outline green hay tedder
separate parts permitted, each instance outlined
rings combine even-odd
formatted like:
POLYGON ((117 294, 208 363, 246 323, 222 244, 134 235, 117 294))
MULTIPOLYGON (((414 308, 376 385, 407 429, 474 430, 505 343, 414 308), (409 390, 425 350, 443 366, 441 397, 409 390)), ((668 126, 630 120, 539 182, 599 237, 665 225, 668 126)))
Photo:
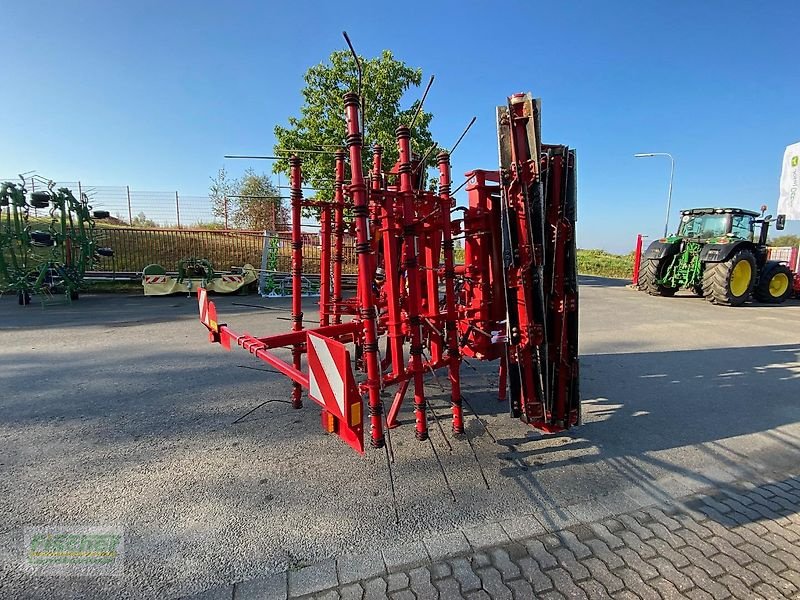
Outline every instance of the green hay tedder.
POLYGON ((8 182, 0 183, 0 293, 16 293, 20 305, 29 305, 32 295, 39 295, 43 300, 56 293, 63 294, 67 301, 76 300, 83 283, 85 273, 102 257, 112 256, 112 249, 97 247, 94 220, 109 217, 106 211, 92 211, 85 193, 77 199, 67 187, 56 190, 54 182, 47 182, 47 189, 28 193, 24 181, 19 184, 8 182), (47 216, 37 216, 40 211, 47 216))

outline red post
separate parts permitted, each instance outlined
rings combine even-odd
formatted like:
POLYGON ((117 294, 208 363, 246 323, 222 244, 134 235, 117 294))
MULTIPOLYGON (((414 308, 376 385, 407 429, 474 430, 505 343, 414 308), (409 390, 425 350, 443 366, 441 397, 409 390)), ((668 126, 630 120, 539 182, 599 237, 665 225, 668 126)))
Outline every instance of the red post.
MULTIPOLYGON (((302 244, 301 221, 302 185, 301 159, 293 155, 290 159, 290 174, 292 225, 292 331, 301 331, 303 327, 302 296, 302 244)), ((295 382, 292 391, 292 408, 302 408, 301 385, 295 382)), ((301 358, 302 350, 300 344, 294 344, 292 348, 293 365, 295 369, 299 371, 301 367, 301 358)))
POLYGON ((389 350, 391 361, 391 377, 399 377, 405 369, 405 359, 403 349, 404 335, 402 331, 402 317, 400 301, 401 296, 399 254, 399 234, 397 222, 397 209, 394 196, 383 197, 379 194, 383 188, 382 163, 383 147, 377 144, 373 148, 373 195, 376 201, 381 202, 381 223, 383 247, 383 265, 385 272, 384 288, 386 299, 388 320, 386 325, 389 350))
POLYGON ((330 277, 331 233, 330 229, 331 223, 331 206, 326 202, 322 207, 320 217, 321 224, 320 235, 321 248, 320 257, 320 298, 319 302, 320 312, 320 326, 325 326, 329 324, 330 301, 330 277))
POLYGON ((794 276, 793 288, 796 294, 800 295, 800 247, 794 247, 791 252, 790 264, 793 272, 794 276))
POLYGON ((447 347, 449 378, 451 386, 452 428, 454 433, 463 433, 464 429, 460 383, 460 365, 461 361, 458 338, 455 287, 454 244, 452 237, 450 212, 452 200, 450 195, 451 179, 450 157, 448 152, 441 152, 437 157, 437 164, 440 172, 439 185, 440 208, 442 229, 442 245, 444 257, 445 301, 446 312, 445 325, 447 340, 447 347))
POLYGON ((356 249, 359 270, 358 279, 360 307, 360 317, 362 321, 364 342, 363 346, 364 358, 367 370, 367 386, 371 431, 371 445, 376 448, 383 447, 385 442, 381 417, 382 407, 380 395, 380 368, 378 358, 377 317, 372 290, 372 280, 368 218, 367 191, 364 179, 361 153, 362 149, 362 134, 359 127, 359 96, 354 93, 347 93, 344 98, 347 124, 347 143, 350 155, 351 177, 350 191, 353 202, 353 211, 356 227, 356 249))
POLYGON ((634 257, 632 283, 634 286, 638 286, 639 280, 639 275, 643 242, 643 235, 638 233, 637 238, 636 247, 634 257))
POLYGON ((410 132, 408 126, 399 126, 396 131, 399 154, 399 193, 402 200, 405 280, 408 289, 407 310, 411 341, 410 348, 411 369, 414 383, 414 405, 416 432, 417 439, 426 440, 428 436, 427 427, 427 417, 424 390, 422 354, 423 350, 420 313, 421 299, 418 263, 418 235, 415 223, 416 218, 412 177, 410 138, 410 132))
POLYGON ((333 272, 333 324, 341 323, 341 316, 339 310, 342 299, 342 277, 344 222, 344 195, 343 191, 345 164, 345 153, 343 149, 337 149, 335 156, 334 221, 334 230, 335 240, 333 272))
POLYGON ((500 358, 498 392, 498 402, 505 402, 507 398, 507 358, 505 353, 503 353, 500 358))

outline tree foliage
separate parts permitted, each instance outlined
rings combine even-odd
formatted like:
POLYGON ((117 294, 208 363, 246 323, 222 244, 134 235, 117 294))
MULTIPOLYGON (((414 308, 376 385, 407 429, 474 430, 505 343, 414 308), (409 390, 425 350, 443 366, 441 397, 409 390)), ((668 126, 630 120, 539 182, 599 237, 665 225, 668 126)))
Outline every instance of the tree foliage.
POLYGON ((152 219, 148 218, 144 212, 140 212, 135 216, 133 217, 130 224, 132 227, 149 228, 156 228, 160 226, 152 219))
POLYGON ((211 201, 213 215, 228 222, 230 216, 231 202, 230 196, 235 196, 238 192, 238 180, 230 178, 224 166, 220 168, 216 177, 211 177, 211 183, 209 189, 209 197, 211 201))
POLYGON ((800 246, 800 235, 783 235, 773 238, 769 241, 769 245, 777 247, 785 246, 789 246, 796 247, 800 246))
MULTIPOLYGON (((303 103, 298 117, 288 117, 288 127, 277 125, 274 130, 277 141, 275 152, 280 154, 283 149, 330 150, 344 146, 346 134, 343 97, 345 92, 358 92, 358 79, 355 61, 349 51, 334 51, 328 61, 310 67, 304 76, 305 86, 302 91, 303 103)), ((395 131, 400 124, 409 125, 419 103, 418 98, 406 109, 401 108, 402 97, 413 86, 420 86, 423 71, 395 59, 391 51, 385 49, 379 57, 368 59, 361 57, 363 71, 362 94, 364 101, 364 122, 365 132, 363 161, 369 166, 372 144, 380 144, 384 149, 384 170, 389 170, 398 159, 395 131)), ((322 198, 331 198, 334 160, 332 154, 300 154, 303 160, 304 184, 314 188, 322 198)), ((434 143, 429 127, 433 115, 423 110, 418 116, 411 134, 412 152, 423 155, 434 143)), ((289 174, 288 160, 275 161, 273 171, 289 174)), ((435 147, 428 156, 427 165, 433 165, 438 151, 435 147)))
POLYGON ((209 197, 212 203, 212 210, 215 216, 227 220, 229 226, 243 229, 276 231, 284 229, 287 221, 287 209, 283 204, 279 189, 273 184, 267 174, 258 174, 252 169, 246 170, 241 178, 231 178, 223 166, 216 177, 212 177, 209 189, 209 197))

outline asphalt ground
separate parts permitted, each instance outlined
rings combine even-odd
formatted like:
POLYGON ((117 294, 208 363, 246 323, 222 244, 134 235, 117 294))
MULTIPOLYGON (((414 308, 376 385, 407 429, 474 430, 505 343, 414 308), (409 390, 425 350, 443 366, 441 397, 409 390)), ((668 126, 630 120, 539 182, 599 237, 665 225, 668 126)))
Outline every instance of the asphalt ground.
MULTIPOLYGON (((606 278, 581 278, 581 360, 584 425, 562 435, 543 436, 507 416, 506 407, 496 401, 496 363, 463 368, 464 393, 488 427, 469 417, 467 431, 489 483, 488 491, 467 441, 445 440, 432 422, 432 438, 456 498, 453 502, 429 443, 415 441, 408 411, 402 415, 403 426, 392 432, 400 523, 395 523, 383 451, 369 451, 363 458, 320 429, 318 409, 308 400, 304 410, 294 411, 286 403, 291 385, 281 375, 242 367, 262 367, 242 349, 230 353, 209 344, 196 316, 196 300, 183 297, 85 296, 71 306, 19 307, 13 297, 0 300, 0 598, 176 597, 354 552, 365 552, 412 539, 536 511, 556 520, 562 507, 590 507, 598 498, 623 500, 664 481, 697 481, 707 486, 796 465, 800 441, 800 303, 723 308, 690 296, 652 298, 606 278), (125 530, 125 576, 94 579, 29 576, 20 564, 23 526, 54 524, 120 526, 125 530), (236 425, 232 421, 267 399, 272 401, 236 425)), ((289 330, 288 301, 218 296, 220 320, 257 336, 289 330)), ((448 396, 429 378, 432 401, 443 406, 448 396)), ((305 317, 313 322, 313 299, 308 298, 305 317)))

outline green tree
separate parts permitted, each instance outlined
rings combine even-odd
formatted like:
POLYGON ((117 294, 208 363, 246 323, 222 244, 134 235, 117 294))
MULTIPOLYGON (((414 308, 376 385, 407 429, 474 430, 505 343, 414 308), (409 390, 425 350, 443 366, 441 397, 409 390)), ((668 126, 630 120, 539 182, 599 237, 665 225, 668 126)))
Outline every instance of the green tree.
POLYGON ((238 198, 236 198, 236 206, 232 219, 233 226, 254 230, 269 230, 274 231, 282 228, 286 221, 286 215, 279 190, 272 183, 268 175, 264 174, 259 175, 252 169, 248 169, 238 183, 238 198))
POLYGON ((800 246, 800 235, 781 235, 770 240, 768 245, 777 247, 786 246, 790 246, 795 247, 800 246))
POLYGON ((213 215, 226 220, 229 226, 243 229, 276 231, 285 229, 288 218, 288 212, 282 201, 278 188, 273 184, 267 174, 258 174, 252 169, 246 170, 241 178, 231 178, 223 167, 215 177, 211 177, 209 192, 213 215))
POLYGON ((156 228, 160 226, 153 220, 147 217, 144 212, 140 212, 135 216, 134 216, 131 222, 131 227, 150 228, 156 228))
POLYGON ((236 179, 230 178, 224 166, 220 168, 216 177, 211 177, 211 183, 209 189, 209 197, 211 201, 213 215, 229 223, 230 213, 230 201, 229 197, 237 194, 239 183, 236 179))
MULTIPOLYGON (((348 51, 334 51, 327 62, 312 66, 305 74, 305 86, 302 91, 303 101, 299 117, 288 117, 288 127, 277 125, 274 130, 277 141, 275 152, 280 154, 282 149, 331 150, 344 145, 346 135, 343 96, 346 92, 358 90, 356 62, 348 51)), ((363 158, 366 166, 370 164, 371 145, 378 143, 384 147, 384 170, 389 170, 397 160, 398 154, 396 144, 395 129, 402 124, 410 125, 420 99, 415 100, 408 109, 401 109, 401 101, 410 87, 421 85, 422 71, 395 59, 391 51, 385 49, 379 57, 368 59, 361 57, 363 73, 362 87, 365 133, 363 158)), ((330 198, 333 192, 334 158, 329 154, 302 154, 304 184, 313 187, 322 198, 330 198)), ((422 110, 411 133, 412 152, 423 155, 434 143, 429 127, 433 115, 422 110)), ((289 175, 289 164, 287 158, 275 162, 272 170, 289 175)), ((435 147, 428 156, 427 165, 434 165, 437 152, 435 147)))

